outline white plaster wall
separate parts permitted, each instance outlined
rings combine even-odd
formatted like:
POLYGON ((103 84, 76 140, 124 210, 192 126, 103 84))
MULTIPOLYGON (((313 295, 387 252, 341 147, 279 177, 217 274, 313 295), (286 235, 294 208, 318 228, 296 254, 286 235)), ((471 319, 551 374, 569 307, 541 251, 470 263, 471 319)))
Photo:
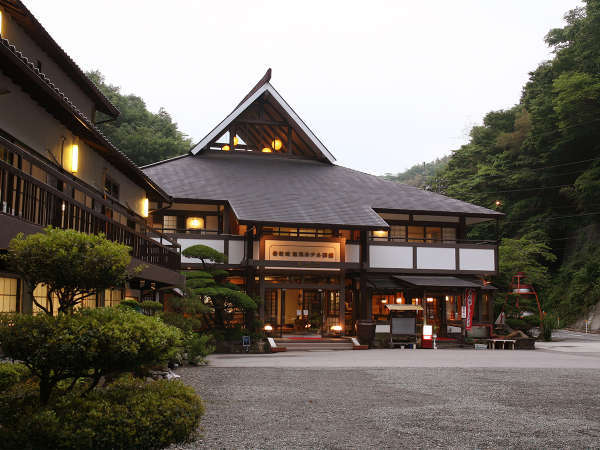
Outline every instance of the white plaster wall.
MULTIPOLYGON (((67 172, 72 170, 71 151, 72 145, 77 142, 76 137, 65 127, 2 73, 0 71, 0 86, 7 88, 11 92, 0 96, 0 128, 36 151, 42 156, 48 159, 58 161, 67 172)), ((120 185, 120 203, 129 207, 139 214, 142 213, 145 190, 130 180, 128 176, 122 173, 107 161, 97 152, 79 140, 78 145, 78 171, 73 175, 102 192, 104 188, 104 177, 105 173, 120 185)))
POLYGON ((183 251, 189 247, 196 245, 204 245, 212 248, 224 254, 224 240, 216 239, 178 239, 178 243, 181 245, 181 249, 182 253, 181 260, 182 263, 201 263, 201 261, 197 259, 193 258, 188 258, 183 255, 183 251))
POLYGON ((459 264, 461 270, 471 270, 492 271, 496 270, 495 263, 495 255, 493 249, 459 249, 459 264))
POLYGON ((369 245, 369 263, 371 268, 413 268, 412 247, 404 246, 385 246, 369 245))
POLYGON ((346 244, 345 249, 345 262, 350 263, 359 263, 360 261, 360 246, 356 244, 346 244))
POLYGON ((53 83, 68 97, 70 101, 78 107, 88 118, 92 119, 95 108, 93 100, 81 89, 75 81, 68 76, 66 72, 47 55, 26 33, 10 16, 11 15, 6 13, 2 15, 5 17, 2 37, 7 39, 26 57, 35 64, 35 60, 39 60, 42 64, 41 71, 48 76, 53 83))
POLYGON ((417 247, 417 269, 431 269, 452 270, 456 270, 455 253, 455 248, 422 247, 417 247))
POLYGON ((229 240, 229 247, 228 264, 240 264, 244 258, 245 240, 229 240))

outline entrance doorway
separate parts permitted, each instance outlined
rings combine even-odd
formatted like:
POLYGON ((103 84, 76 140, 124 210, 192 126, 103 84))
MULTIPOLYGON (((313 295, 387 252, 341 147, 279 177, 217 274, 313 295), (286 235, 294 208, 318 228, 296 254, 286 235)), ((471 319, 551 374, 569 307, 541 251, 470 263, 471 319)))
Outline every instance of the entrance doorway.
POLYGON ((275 333, 279 335, 287 334, 308 335, 319 336, 323 334, 330 334, 330 327, 339 323, 340 309, 339 291, 335 290, 313 289, 283 289, 267 288, 265 292, 265 325, 271 325, 275 333))

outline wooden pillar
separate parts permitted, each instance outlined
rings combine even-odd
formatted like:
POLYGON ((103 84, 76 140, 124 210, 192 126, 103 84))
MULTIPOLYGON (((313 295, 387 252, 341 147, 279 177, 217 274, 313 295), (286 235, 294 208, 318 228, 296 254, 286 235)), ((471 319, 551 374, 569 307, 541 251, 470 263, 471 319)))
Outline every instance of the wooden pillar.
POLYGON ((360 318, 370 320, 372 317, 370 310, 371 303, 369 293, 367 286, 367 269, 369 261, 369 252, 367 231, 363 230, 360 233, 360 276, 359 285, 360 293, 359 297, 361 316, 360 318))
POLYGON ((343 270, 340 275, 339 303, 339 321, 342 328, 342 335, 346 334, 345 313, 345 273, 343 270))

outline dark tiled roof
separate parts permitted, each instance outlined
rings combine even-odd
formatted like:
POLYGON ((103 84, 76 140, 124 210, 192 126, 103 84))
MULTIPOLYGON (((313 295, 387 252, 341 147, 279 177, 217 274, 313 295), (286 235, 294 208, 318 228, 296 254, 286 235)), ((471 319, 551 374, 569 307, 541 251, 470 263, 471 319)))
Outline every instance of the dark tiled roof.
POLYGON ((461 279, 456 277, 448 276, 399 276, 395 275, 394 278, 414 286, 429 287, 453 287, 476 288, 480 288, 482 283, 478 283, 461 279))
POLYGON ((262 155, 215 151, 178 158, 147 166, 143 170, 171 196, 178 199, 192 199, 228 201, 239 219, 244 222, 283 223, 338 225, 377 228, 388 227, 386 223, 373 209, 437 213, 457 213, 475 216, 497 216, 502 215, 494 211, 440 195, 339 166, 316 161, 286 158, 276 155, 262 155))
POLYGON ((83 89, 95 102, 99 110, 114 117, 119 116, 119 111, 87 76, 68 54, 62 49, 36 18, 20 0, 0 0, 0 4, 5 6, 18 23, 27 30, 28 35, 64 70, 74 79, 78 82, 79 87, 83 89))
POLYGON ((152 189, 167 200, 168 195, 158 186, 151 181, 130 158, 112 144, 84 113, 76 107, 62 91, 42 72, 6 39, 0 39, 0 57, 3 63, 1 69, 16 83, 20 85, 36 86, 35 93, 41 105, 51 111, 60 111, 58 119, 65 122, 68 127, 77 134, 83 134, 92 140, 103 148, 106 159, 129 175, 136 183, 152 189), (50 105, 55 105, 54 109, 50 105))

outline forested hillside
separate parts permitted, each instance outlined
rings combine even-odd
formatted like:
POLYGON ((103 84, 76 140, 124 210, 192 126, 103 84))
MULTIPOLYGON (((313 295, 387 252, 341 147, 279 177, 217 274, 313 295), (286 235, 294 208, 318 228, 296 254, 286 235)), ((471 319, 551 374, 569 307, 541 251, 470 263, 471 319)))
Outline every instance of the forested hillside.
MULTIPOLYGON (((116 146, 134 161, 138 165, 143 165, 186 153, 191 148, 191 140, 177 128, 177 124, 173 122, 168 112, 162 108, 157 113, 153 113, 148 110, 143 99, 133 94, 125 95, 121 93, 118 86, 107 84, 103 75, 98 71, 91 71, 86 74, 98 87, 107 98, 119 109, 121 113, 116 120, 101 123, 97 126, 109 139, 116 146)), ((99 117, 100 121, 106 119, 99 117)))
POLYGON ((435 161, 427 163, 417 164, 403 172, 395 174, 387 173, 382 177, 385 179, 425 189, 429 188, 433 180, 438 173, 447 166, 450 156, 446 156, 436 159, 435 161))
MULTIPOLYGON (((572 320, 600 300, 600 4, 600 0, 587 0, 585 7, 571 11, 566 16, 566 27, 549 31, 545 41, 554 51, 553 59, 538 66, 530 75, 528 83, 524 86, 520 103, 511 109, 491 112, 486 115, 482 125, 471 129, 469 143, 454 151, 449 161, 428 184, 432 190, 504 212, 507 216, 501 223, 500 266, 502 273, 495 282, 506 289, 510 275, 519 270, 525 270, 541 290, 544 310, 557 314, 563 320, 572 320)), ((471 238, 489 236, 489 231, 483 226, 472 230, 471 238)))

